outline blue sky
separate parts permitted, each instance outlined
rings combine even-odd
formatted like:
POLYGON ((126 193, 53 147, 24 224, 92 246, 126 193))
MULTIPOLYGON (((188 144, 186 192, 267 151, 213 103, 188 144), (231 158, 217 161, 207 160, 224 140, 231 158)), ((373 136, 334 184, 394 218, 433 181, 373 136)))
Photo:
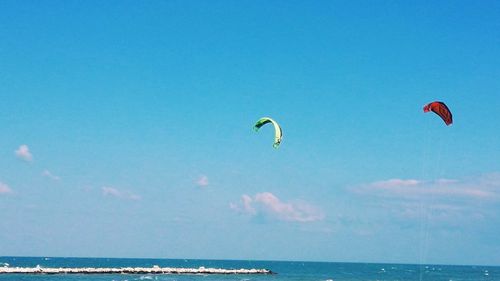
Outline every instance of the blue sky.
POLYGON ((3 255, 199 258, 346 261, 476 264, 500 264, 500 158, 498 125, 500 102, 500 4, 494 1, 422 1, 415 3, 400 1, 207 1, 49 1, 0 1, 0 17, 0 249, 3 255), (269 126, 256 133, 251 129, 256 119, 270 115, 282 125, 284 136, 280 149, 272 149, 273 133, 269 126), (436 99, 446 102, 454 114, 454 125, 447 127, 435 114, 422 112, 423 105, 436 99))

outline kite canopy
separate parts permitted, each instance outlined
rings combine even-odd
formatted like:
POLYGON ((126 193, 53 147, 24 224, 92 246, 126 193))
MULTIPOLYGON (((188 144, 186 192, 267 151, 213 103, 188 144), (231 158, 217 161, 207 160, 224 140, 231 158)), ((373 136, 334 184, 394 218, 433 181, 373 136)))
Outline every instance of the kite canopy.
POLYGON ((282 132, 281 128, 277 122, 272 119, 268 117, 263 117, 259 119, 254 126, 254 130, 257 131, 264 125, 270 123, 272 123, 274 125, 275 133, 275 140, 273 146, 274 148, 278 148, 281 142, 282 138, 282 132))
POLYGON ((424 106, 423 111, 426 112, 432 111, 441 117, 443 121, 444 121, 446 125, 449 125, 453 123, 452 116, 452 114, 448 107, 442 102, 438 101, 434 101, 424 106))

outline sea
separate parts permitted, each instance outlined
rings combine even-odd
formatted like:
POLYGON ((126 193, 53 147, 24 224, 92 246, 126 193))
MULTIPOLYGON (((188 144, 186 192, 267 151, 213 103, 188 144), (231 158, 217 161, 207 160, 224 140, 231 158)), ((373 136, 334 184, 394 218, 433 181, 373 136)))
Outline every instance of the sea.
POLYGON ((15 274, 0 274, 0 281, 18 280, 23 281, 85 281, 89 280, 102 281, 162 280, 167 281, 355 281, 465 281, 500 280, 500 266, 481 266, 414 264, 360 263, 328 262, 261 261, 243 260, 222 260, 178 259, 90 258, 18 257, 0 257, 0 266, 21 267, 114 267, 152 267, 156 265, 162 267, 200 268, 198 267, 233 269, 246 268, 270 269, 277 274, 270 275, 159 275, 137 274, 117 274, 87 275, 83 274, 41 275, 15 274))

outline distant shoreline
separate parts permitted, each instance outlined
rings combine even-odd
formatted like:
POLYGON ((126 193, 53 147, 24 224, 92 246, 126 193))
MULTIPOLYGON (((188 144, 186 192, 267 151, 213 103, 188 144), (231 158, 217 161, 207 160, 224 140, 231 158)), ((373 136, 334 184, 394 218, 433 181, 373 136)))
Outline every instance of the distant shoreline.
POLYGON ((59 267, 61 268, 42 267, 39 266, 35 267, 0 267, 0 274, 49 274, 47 275, 56 274, 209 274, 232 275, 239 275, 237 274, 245 275, 252 274, 250 275, 259 274, 263 275, 272 274, 277 274, 267 269, 233 269, 211 268, 200 267, 198 268, 184 268, 162 267, 157 266, 149 267, 131 267, 109 268, 97 268, 93 267, 73 268, 67 268, 59 267))

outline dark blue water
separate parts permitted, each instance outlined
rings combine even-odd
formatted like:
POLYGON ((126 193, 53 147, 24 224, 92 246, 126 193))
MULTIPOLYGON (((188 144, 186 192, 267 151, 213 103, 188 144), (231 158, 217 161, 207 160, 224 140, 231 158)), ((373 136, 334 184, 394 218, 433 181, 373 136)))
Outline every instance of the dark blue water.
POLYGON ((356 280, 379 281, 467 281, 500 280, 500 267, 482 266, 417 265, 401 264, 347 263, 299 262, 269 261, 204 260, 160 259, 133 259, 79 258, 5 257, 0 257, 0 263, 7 263, 12 267, 35 267, 39 265, 43 267, 151 267, 155 265, 163 267, 182 267, 197 268, 201 266, 208 267, 232 269, 247 268, 265 268, 278 273, 275 275, 128 275, 24 275, 20 274, 0 275, 0 281, 12 280, 39 281, 64 281, 68 280, 83 281, 89 280, 106 281, 158 280, 173 281, 213 281, 217 280, 254 281, 352 281, 356 280))

